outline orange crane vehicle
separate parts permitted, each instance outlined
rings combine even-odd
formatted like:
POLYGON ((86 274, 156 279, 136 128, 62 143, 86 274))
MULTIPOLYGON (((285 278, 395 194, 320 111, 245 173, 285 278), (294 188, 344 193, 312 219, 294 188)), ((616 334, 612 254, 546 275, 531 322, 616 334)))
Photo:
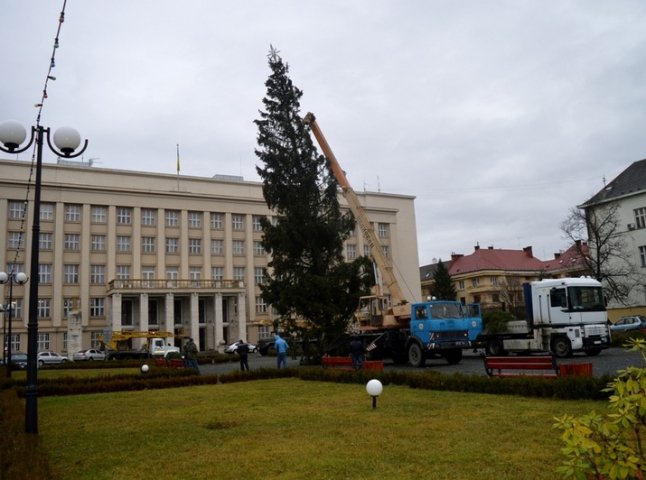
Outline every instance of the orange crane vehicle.
POLYGON ((150 356, 164 356, 169 352, 180 352, 180 348, 168 345, 164 339, 176 337, 173 333, 164 331, 112 331, 107 342, 105 342, 107 349, 106 359, 123 359, 146 358, 150 356), (126 345, 129 340, 141 338, 149 339, 148 343, 145 348, 138 350, 133 350, 126 345))
POLYGON ((452 365, 462 360, 462 349, 471 347, 473 342, 482 329, 482 320, 479 313, 479 306, 470 308, 454 300, 431 300, 412 304, 406 299, 393 271, 393 265, 383 252, 382 247, 362 204, 346 177, 312 113, 308 113, 303 120, 315 137, 328 161, 329 168, 336 179, 369 247, 373 261, 377 268, 387 292, 380 290, 379 281, 373 295, 360 298, 359 308, 355 314, 357 322, 355 330, 365 340, 370 342, 367 348, 374 357, 388 357, 399 363, 407 361, 414 366, 422 366, 427 358, 442 356, 452 365))
POLYGON ((343 194, 362 232, 364 239, 369 245, 371 255, 380 275, 383 284, 390 295, 389 297, 380 289, 381 285, 377 285, 378 290, 373 295, 360 298, 359 308, 355 314, 359 331, 368 331, 383 328, 400 328, 410 320, 411 314, 409 301, 405 296, 393 272, 393 265, 384 254, 380 243, 372 225, 365 211, 323 134, 313 113, 307 113, 303 121, 309 126, 329 163, 329 168, 340 186, 343 194))

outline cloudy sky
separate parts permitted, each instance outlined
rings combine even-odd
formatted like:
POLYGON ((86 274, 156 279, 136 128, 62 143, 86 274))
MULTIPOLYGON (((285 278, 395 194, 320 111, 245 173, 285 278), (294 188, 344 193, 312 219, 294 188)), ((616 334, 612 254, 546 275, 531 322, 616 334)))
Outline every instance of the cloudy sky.
MULTIPOLYGON (((450 258, 451 252, 469 254, 475 246, 518 249, 531 245, 537 258, 548 259, 568 245, 558 227, 571 208, 589 198, 633 162, 646 157, 646 3, 640 0, 535 0, 331 0, 320 2, 289 0, 248 0, 236 2, 215 0, 67 0, 52 75, 40 122, 47 127, 75 126, 91 143, 83 159, 92 159, 97 167, 175 173, 176 144, 180 144, 182 175, 228 174, 256 180, 256 120, 269 73, 267 55, 271 43, 290 66, 290 77, 303 92, 302 112, 312 111, 355 189, 415 195, 420 265, 450 258)), ((0 43, 1 47, 0 120, 15 119, 26 125, 34 124, 51 58, 63 0, 0 0, 0 43)))

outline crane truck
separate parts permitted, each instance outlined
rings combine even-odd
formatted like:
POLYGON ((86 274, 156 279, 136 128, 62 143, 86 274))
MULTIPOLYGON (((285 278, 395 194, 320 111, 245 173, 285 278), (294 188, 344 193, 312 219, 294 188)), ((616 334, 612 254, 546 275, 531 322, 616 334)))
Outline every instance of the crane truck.
POLYGON ((592 357, 610 346, 611 337, 608 327, 607 313, 601 283, 595 279, 582 277, 551 279, 530 282, 523 285, 526 314, 526 320, 514 320, 507 322, 502 332, 488 332, 487 328, 475 339, 485 346, 489 355, 504 355, 509 352, 551 351, 556 357, 562 358, 571 356, 573 352, 581 351, 592 357))
POLYGON ((304 123, 309 126, 328 162, 328 167, 334 176, 349 207, 362 232, 364 239, 370 248, 372 259, 378 270, 388 295, 378 285, 373 295, 362 297, 355 318, 354 331, 368 343, 367 349, 373 357, 390 358, 396 362, 408 362, 414 366, 422 366, 426 359, 438 355, 443 357, 451 364, 459 363, 462 358, 462 349, 470 347, 483 328, 478 305, 463 305, 457 301, 432 301, 412 303, 406 298, 393 272, 393 265, 386 256, 364 209, 324 136, 313 114, 309 112, 304 118, 304 123))
POLYGON ((170 352, 181 352, 178 347, 167 345, 165 339, 174 337, 174 333, 162 331, 112 331, 107 339, 105 343, 107 348, 106 356, 106 360, 134 359, 138 359, 159 356, 165 356, 170 352), (144 338, 148 340, 147 344, 144 348, 137 350, 131 349, 127 345, 131 339, 144 338))

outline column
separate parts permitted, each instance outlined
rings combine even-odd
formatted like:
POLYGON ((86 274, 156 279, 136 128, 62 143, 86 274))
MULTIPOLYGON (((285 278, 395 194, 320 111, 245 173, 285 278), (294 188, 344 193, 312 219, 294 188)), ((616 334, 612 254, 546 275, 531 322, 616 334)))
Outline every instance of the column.
POLYGON ((218 350, 223 343, 224 345, 223 322, 223 298, 221 293, 216 293, 214 299, 214 333, 215 343, 214 348, 218 350))
POLYGON ((139 296, 139 322, 141 331, 148 331, 149 327, 149 309, 148 311, 149 304, 148 293, 144 293, 139 296))
POLYGON ((199 297, 197 292, 192 292, 190 298, 190 306, 189 333, 190 337, 194 339, 197 346, 199 346, 199 297))
POLYGON ((121 297, 121 293, 114 293, 111 298, 111 306, 112 304, 110 324, 113 331, 121 331, 122 327, 121 320, 122 316, 121 297))
POLYGON ((167 293, 165 297, 165 315, 164 322, 162 326, 162 330, 169 332, 174 333, 174 295, 171 293, 167 293))
POLYGON ((246 341, 247 339, 247 333, 246 310, 246 296, 244 292, 242 292, 237 294, 237 302, 238 306, 237 311, 238 319, 237 317, 238 329, 238 337, 246 341))

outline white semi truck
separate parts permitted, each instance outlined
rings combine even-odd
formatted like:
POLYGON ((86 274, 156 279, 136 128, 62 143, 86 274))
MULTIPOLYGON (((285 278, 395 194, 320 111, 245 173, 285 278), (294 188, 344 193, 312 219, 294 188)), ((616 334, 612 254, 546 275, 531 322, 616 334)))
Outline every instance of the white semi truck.
POLYGON ((608 324, 606 308, 601 282, 587 277, 540 280, 524 284, 524 294, 527 320, 507 321, 506 330, 499 332, 487 332, 487 325, 477 341, 485 344, 488 355, 503 355, 509 352, 550 351, 560 358, 569 357, 574 352, 584 352, 591 356, 599 354, 601 350, 609 347, 611 339, 608 324))

